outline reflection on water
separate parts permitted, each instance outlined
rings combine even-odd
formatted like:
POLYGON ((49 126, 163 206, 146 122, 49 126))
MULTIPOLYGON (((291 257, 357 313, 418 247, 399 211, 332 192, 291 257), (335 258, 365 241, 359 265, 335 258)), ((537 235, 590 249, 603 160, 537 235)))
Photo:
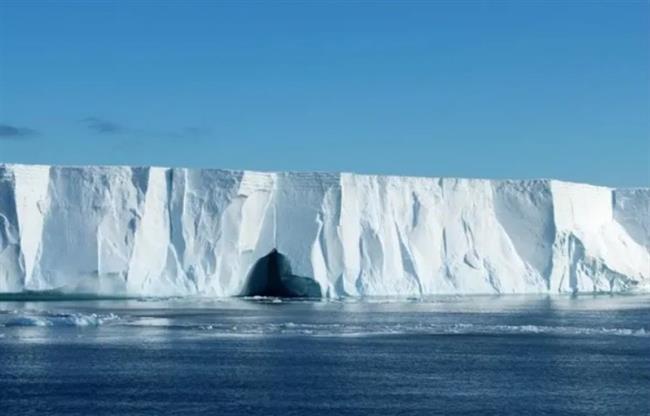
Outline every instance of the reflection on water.
POLYGON ((219 299, 197 298, 145 299, 100 299, 44 301, 21 300, 0 302, 0 332, 6 339, 21 338, 26 334, 35 334, 44 339, 65 328, 86 329, 75 333, 80 339, 95 329, 94 335, 106 338, 137 337, 142 329, 177 331, 173 336, 232 336, 279 335, 337 336, 481 334, 510 334, 591 335, 650 336, 648 315, 649 295, 607 296, 505 296, 435 297, 413 300, 390 298, 353 299, 309 301, 272 298, 219 299), (39 327, 42 331, 23 331, 31 327, 39 327))
POLYGON ((605 414, 650 415, 647 393, 650 389, 650 295, 588 296, 484 296, 407 299, 384 298, 307 301, 268 298, 236 299, 178 298, 164 299, 17 299, 0 301, 0 406, 3 414, 75 415, 154 414, 307 414, 315 415, 416 414, 605 414))

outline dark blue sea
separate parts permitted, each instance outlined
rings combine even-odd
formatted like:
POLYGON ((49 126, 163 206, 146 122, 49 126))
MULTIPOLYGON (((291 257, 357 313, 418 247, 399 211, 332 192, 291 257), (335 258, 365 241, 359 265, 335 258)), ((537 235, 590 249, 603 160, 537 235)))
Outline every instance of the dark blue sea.
POLYGON ((650 415, 650 295, 606 296, 502 296, 438 297, 417 300, 383 299, 325 301, 292 301, 277 299, 106 299, 45 297, 41 298, 9 297, 0 301, 0 415, 421 415, 650 415))

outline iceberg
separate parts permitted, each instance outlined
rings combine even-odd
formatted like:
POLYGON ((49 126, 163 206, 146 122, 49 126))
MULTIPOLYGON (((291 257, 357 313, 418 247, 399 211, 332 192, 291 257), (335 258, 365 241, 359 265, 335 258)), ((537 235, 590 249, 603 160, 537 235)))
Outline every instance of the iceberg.
POLYGON ((109 166, 68 167, 36 165, 0 164, 0 292, 55 291, 78 293, 145 296, 196 295, 222 297, 275 293, 330 297, 353 296, 410 296, 449 294, 590 292, 644 290, 650 288, 650 188, 620 189, 550 180, 495 180, 362 175, 349 173, 282 173, 180 168, 109 166))

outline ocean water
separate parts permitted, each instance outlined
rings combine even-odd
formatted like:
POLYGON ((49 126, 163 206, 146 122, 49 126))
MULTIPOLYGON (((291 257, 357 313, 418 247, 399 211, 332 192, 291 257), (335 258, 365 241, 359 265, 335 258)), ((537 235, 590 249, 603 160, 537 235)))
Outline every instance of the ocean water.
POLYGON ((650 295, 598 296, 488 296, 322 301, 293 301, 278 299, 172 299, 6 298, 0 301, 0 415, 182 415, 205 414, 234 415, 593 415, 650 415, 650 295))

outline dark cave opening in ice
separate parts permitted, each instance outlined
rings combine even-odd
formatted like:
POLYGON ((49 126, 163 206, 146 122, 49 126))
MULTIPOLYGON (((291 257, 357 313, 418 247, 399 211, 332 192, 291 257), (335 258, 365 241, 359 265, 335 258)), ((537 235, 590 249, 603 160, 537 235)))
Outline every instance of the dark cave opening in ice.
POLYGON ((290 263, 287 257, 274 249, 268 254, 257 261, 247 277, 246 283, 240 296, 253 296, 276 297, 293 298, 297 297, 318 298, 322 296, 320 285, 314 280, 310 278, 292 274, 290 263))

